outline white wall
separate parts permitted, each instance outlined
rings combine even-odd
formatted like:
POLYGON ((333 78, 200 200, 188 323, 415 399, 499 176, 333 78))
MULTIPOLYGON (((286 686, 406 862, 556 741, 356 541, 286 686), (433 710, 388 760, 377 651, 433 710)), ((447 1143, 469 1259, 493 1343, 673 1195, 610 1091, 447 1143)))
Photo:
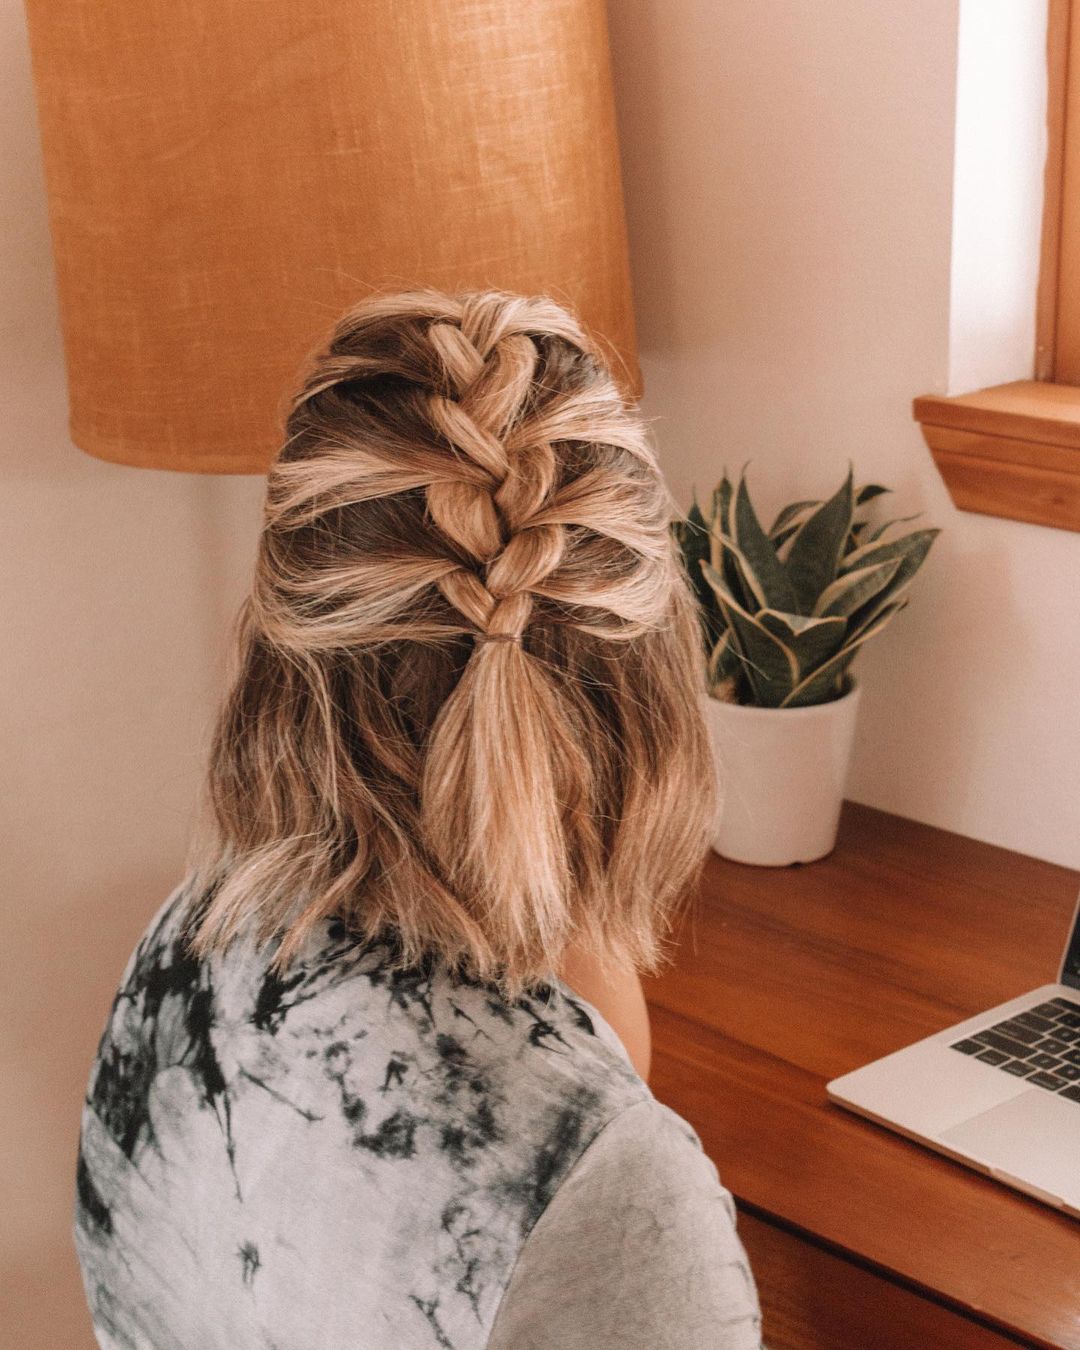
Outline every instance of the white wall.
POLYGON ((767 516, 788 499, 827 495, 842 481, 850 455, 858 479, 892 486, 888 513, 943 527, 903 612, 859 656, 853 670, 865 685, 848 795, 859 801, 1073 867, 1080 866, 1080 630, 1076 607, 1080 535, 955 510, 909 412, 914 395, 948 387, 951 226, 958 0, 678 0, 620 0, 609 6, 647 408, 673 489, 681 500, 750 460, 750 487, 767 516))

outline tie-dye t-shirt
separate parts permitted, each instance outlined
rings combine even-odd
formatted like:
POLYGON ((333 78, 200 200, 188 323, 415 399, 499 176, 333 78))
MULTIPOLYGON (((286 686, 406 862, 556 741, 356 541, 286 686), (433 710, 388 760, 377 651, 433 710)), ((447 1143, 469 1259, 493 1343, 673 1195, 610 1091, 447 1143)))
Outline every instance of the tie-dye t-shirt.
POLYGON ((77 1165, 76 1245, 98 1342, 111 1350, 591 1350, 757 1350, 761 1314, 730 1198, 689 1125, 655 1100, 606 1022, 560 980, 511 1003, 487 985, 454 976, 437 962, 395 972, 389 944, 362 943, 330 920, 281 978, 268 969, 270 952, 243 941, 207 961, 189 955, 179 929, 186 891, 180 885, 151 923, 127 965, 90 1076, 77 1165))

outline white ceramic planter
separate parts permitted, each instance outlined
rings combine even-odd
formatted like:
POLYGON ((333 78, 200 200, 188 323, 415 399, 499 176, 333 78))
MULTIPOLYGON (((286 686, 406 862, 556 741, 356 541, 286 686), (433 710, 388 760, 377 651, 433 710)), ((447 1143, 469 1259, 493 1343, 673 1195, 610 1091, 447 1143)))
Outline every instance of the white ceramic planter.
POLYGON ((722 801, 713 846, 720 855, 738 862, 770 866, 812 861, 827 855, 835 845, 862 686, 853 681, 846 695, 825 704, 789 709, 762 708, 708 700, 708 713, 722 801))

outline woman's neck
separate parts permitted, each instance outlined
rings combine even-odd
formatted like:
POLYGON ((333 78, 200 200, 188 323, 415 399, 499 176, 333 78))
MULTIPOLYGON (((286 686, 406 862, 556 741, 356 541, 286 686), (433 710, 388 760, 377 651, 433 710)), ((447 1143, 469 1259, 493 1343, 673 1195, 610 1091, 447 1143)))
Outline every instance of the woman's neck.
POLYGON ((595 956, 576 948, 569 948, 565 953, 556 974, 580 997, 594 1006, 617 1033, 639 1075, 647 1081, 651 1065, 651 1038, 648 1012, 639 977, 634 970, 603 969, 595 956))

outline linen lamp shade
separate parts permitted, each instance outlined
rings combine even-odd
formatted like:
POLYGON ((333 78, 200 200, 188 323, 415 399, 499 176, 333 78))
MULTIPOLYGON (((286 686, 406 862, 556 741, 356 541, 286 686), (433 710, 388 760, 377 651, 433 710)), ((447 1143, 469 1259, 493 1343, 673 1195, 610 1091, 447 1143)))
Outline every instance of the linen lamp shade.
POLYGON ((574 310, 608 353, 628 393, 639 390, 604 0, 66 0, 26 0, 68 382, 71 439, 93 456, 130 465, 210 473, 265 473, 281 442, 286 405, 301 366, 343 311, 373 290, 429 285, 448 291, 484 287, 551 296, 574 310))

